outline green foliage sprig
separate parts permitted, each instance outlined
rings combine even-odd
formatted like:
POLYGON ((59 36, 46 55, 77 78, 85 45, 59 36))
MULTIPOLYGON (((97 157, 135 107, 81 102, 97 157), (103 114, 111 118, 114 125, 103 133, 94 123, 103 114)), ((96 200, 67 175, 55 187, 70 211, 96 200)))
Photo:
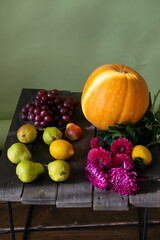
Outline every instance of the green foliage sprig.
POLYGON ((157 109, 158 110, 155 110, 155 106, 159 93, 160 95, 160 89, 154 96, 152 107, 148 109, 142 120, 134 124, 128 124, 124 123, 118 124, 116 122, 115 126, 109 126, 108 130, 102 130, 99 135, 103 138, 104 145, 105 148, 109 148, 113 141, 118 139, 119 138, 127 138, 134 145, 140 144, 145 146, 148 147, 155 144, 160 142, 160 103, 159 105, 157 109))

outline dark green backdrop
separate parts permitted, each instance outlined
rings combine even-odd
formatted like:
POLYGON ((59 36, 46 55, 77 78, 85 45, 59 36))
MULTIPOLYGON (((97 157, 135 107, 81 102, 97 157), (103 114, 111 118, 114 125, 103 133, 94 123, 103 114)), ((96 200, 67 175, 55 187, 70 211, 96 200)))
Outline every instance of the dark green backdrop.
POLYGON ((3 120, 11 119, 20 93, 22 88, 40 88, 51 89, 55 88, 76 91, 82 91, 84 85, 88 77, 94 69, 104 64, 111 63, 120 63, 125 64, 133 68, 141 74, 145 79, 152 95, 159 89, 160 85, 159 75, 160 69, 159 65, 160 55, 160 32, 159 28, 160 18, 160 0, 100 0, 0 0, 0 79, 1 83, 0 92, 0 119, 3 120))

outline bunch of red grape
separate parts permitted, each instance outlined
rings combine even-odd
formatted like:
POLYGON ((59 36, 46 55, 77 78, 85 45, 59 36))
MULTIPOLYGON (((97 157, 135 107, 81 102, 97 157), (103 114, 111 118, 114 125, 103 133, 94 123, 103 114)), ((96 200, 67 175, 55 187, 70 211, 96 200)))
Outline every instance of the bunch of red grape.
POLYGON ((22 113, 21 118, 24 121, 29 121, 34 122, 35 127, 39 127, 44 128, 53 125, 63 129, 67 123, 71 122, 71 117, 74 113, 75 109, 79 104, 79 102, 73 99, 71 96, 67 97, 63 97, 59 96, 59 90, 55 89, 50 91, 44 90, 39 90, 37 93, 36 98, 34 102, 27 103, 22 109, 22 113))

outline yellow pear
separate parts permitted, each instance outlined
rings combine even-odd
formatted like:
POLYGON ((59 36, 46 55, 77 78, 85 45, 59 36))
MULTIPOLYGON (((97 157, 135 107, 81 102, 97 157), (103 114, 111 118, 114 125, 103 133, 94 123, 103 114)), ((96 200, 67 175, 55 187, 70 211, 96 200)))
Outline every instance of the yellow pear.
POLYGON ((43 141, 48 145, 50 145, 53 141, 57 139, 61 139, 63 136, 62 132, 57 128, 55 127, 48 127, 44 130, 43 135, 43 141))
POLYGON ((70 167, 68 163, 66 161, 62 160, 57 160, 50 162, 48 165, 48 172, 51 179, 57 182, 59 182, 67 180, 70 174, 70 167))
POLYGON ((10 148, 7 151, 7 156, 10 161, 15 164, 17 164, 22 161, 26 159, 29 160, 33 157, 32 156, 30 152, 26 146, 22 143, 18 143, 20 142, 12 144, 10 148))
POLYGON ((23 182, 28 183, 34 181, 38 176, 44 172, 44 168, 42 164, 33 162, 34 161, 25 160, 21 162, 16 166, 16 174, 17 174, 19 179, 23 182))

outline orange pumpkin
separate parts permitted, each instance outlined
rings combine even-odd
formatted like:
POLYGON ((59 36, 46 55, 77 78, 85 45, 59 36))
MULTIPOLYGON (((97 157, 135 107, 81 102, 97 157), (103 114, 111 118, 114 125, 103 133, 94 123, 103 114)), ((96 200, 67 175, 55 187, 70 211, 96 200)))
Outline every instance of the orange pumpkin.
POLYGON ((107 64, 95 69, 88 79, 85 85, 82 93, 81 102, 82 110, 86 119, 90 122, 96 127, 100 129, 107 130, 109 126, 114 126, 115 123, 135 123, 139 121, 144 115, 148 107, 149 103, 149 91, 146 83, 142 76, 137 72, 129 67, 121 64, 107 64))

